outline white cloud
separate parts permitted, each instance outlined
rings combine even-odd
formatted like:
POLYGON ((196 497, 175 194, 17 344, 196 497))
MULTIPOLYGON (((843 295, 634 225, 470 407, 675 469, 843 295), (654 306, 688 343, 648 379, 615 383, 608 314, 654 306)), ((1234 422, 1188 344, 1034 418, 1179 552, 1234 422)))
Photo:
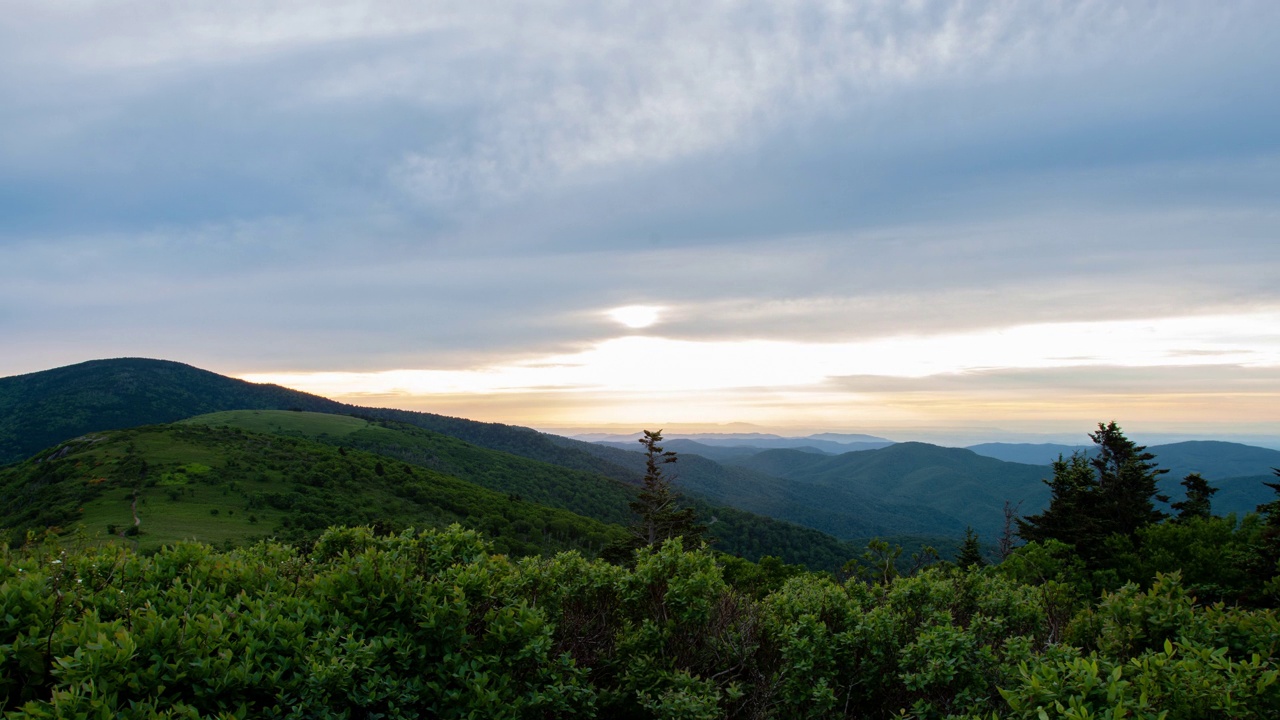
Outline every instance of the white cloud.
POLYGON ((889 378, 917 378, 985 371, 1091 367, 1153 367, 1219 365, 1247 367, 1280 367, 1280 310, 1256 314, 1026 325, 964 334, 892 337, 848 343, 809 343, 774 341, 683 341, 647 335, 606 340, 576 353, 540 357, 468 370, 405 370, 363 373, 254 374, 244 379, 281 384, 326 395, 403 393, 408 395, 509 393, 531 391, 600 392, 689 392, 751 388, 791 389, 817 386, 842 376, 881 376, 889 378))

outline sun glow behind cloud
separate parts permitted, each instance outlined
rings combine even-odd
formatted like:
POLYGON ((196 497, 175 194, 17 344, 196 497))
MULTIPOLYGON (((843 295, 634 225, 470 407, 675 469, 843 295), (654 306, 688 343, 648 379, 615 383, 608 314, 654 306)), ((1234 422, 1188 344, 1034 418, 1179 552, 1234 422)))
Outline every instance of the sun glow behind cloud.
POLYGON ((594 393, 608 394, 685 393, 729 397, 736 391, 752 389, 791 392, 820 389, 845 377, 919 378, 976 373, 1091 367, 1150 368, 1221 366, 1249 368, 1280 368, 1280 310, 1246 314, 1117 321, 1031 324, 969 333, 887 337, 870 341, 827 343, 763 340, 717 341, 684 340, 653 336, 629 336, 601 340, 578 352, 530 358, 462 370, 405 369, 375 372, 265 373, 242 376, 248 381, 278 384, 331 397, 383 395, 428 397, 432 396, 594 393))
POLYGON ((659 320, 663 308, 653 306, 633 305, 610 309, 606 314, 612 320, 629 328, 640 329, 652 326, 659 320))

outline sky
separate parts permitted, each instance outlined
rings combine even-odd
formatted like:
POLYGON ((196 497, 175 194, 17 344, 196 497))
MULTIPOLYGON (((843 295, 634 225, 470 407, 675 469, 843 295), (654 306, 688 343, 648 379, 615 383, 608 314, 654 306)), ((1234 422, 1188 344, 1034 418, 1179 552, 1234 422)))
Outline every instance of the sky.
POLYGON ((157 357, 366 405, 393 406, 550 429, 744 428, 781 432, 864 431, 892 437, 1072 438, 1113 418, 1133 433, 1280 439, 1280 31, 1278 2, 1046 2, 662 2, 331 2, 0 0, 0 376, 27 373, 100 357, 157 357))

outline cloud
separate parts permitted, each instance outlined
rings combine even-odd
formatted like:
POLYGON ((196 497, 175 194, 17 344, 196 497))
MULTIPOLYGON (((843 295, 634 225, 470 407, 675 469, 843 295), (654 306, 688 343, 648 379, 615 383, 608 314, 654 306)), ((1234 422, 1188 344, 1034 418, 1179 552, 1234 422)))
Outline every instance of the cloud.
POLYGON ((694 392, 757 388, 786 389, 816 387, 841 376, 856 375, 892 378, 919 378, 1010 370, 1021 371, 1055 368, 1236 366, 1246 368, 1280 368, 1280 310, 1254 314, 1024 325, 978 332, 937 335, 900 335, 846 343, 801 343, 759 340, 716 342, 693 342, 644 335, 607 339, 576 352, 462 370, 399 370, 368 373, 319 373, 250 375, 246 379, 304 388, 327 396, 355 393, 403 393, 411 395, 483 394, 534 391, 591 392, 694 392), (1211 351, 1188 355, 1187 346, 1211 351))
MULTIPOLYGON (((1225 8, 1193 2, 965 3, 654 3, 196 2, 173 4, 85 1, 8 7, 0 25, 0 329, 6 337, 5 373, 108 355, 155 355, 237 372, 413 368, 464 373, 592 352, 617 335, 603 311, 627 305, 663 306, 662 335, 677 347, 755 342, 801 347, 854 345, 903 336, 975 335, 1037 324, 1244 315, 1277 307, 1280 97, 1269 90, 1280 63, 1272 45, 1280 11, 1273 2, 1242 2, 1225 8)), ((701 397, 716 407, 747 410, 782 400, 757 395, 746 401, 701 397)), ((1184 362, 1210 361, 1212 351, 1193 344, 1165 348, 1184 362)), ((813 373, 830 378, 861 371, 856 367, 813 373)))
POLYGON ((69 190, 79 203, 123 177, 142 197, 111 197, 121 212, 95 205, 98 220, 234 216, 322 211, 340 197, 355 205, 420 204, 419 211, 460 221, 499 206, 521 215, 532 204, 622 182, 618 192, 649 172, 670 183, 693 163, 765 164, 747 179, 810 177, 803 189, 850 188, 876 206, 875 186, 900 194, 906 181, 929 184, 996 166, 1116 160, 1159 144, 1166 153, 1182 146, 1179 128, 1192 113, 1196 132, 1230 114, 1240 122, 1222 143, 1266 142, 1268 123, 1252 122, 1240 106, 1275 110, 1276 102, 1239 86, 1248 73, 1231 62, 1267 38, 1261 30, 1276 13, 1265 3, 1239 5, 1231 12, 1192 4, 1082 2, 1067 6, 930 2, 909 5, 636 3, 605 7, 573 2, 520 5, 433 3, 185 3, 162 11, 134 2, 25 7, 0 30, 14 68, 42 64, 31 79, 16 73, 2 82, 10 99, 8 161, 25 157, 23 181, 51 161, 66 164, 45 191, 69 190), (74 157, 83 180, 67 178, 74 157), (1185 102, 1190 91, 1204 92, 1193 106, 1185 102), (831 154, 845 167, 822 167, 831 154), (1188 59, 1187 46, 1209 50, 1188 59))

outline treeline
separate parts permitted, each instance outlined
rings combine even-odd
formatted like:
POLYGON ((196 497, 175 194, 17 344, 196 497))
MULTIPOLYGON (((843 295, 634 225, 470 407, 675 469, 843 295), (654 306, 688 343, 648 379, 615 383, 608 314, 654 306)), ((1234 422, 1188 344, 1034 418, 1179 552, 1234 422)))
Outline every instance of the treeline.
POLYGON ((572 553, 518 560, 493 554, 477 532, 457 528, 384 536, 362 528, 328 530, 308 551, 270 542, 221 553, 205 545, 180 544, 146 557, 118 547, 66 551, 54 543, 2 551, 0 566, 0 694, 6 717, 326 718, 355 717, 967 718, 1123 717, 1173 720, 1273 717, 1280 700, 1276 656, 1280 626, 1274 610, 1198 603, 1176 573, 1090 598, 1038 543, 1019 550, 998 567, 941 566, 878 582, 767 568, 748 579, 741 560, 722 561, 706 550, 686 550, 678 539, 636 552, 631 565, 613 565, 572 553))

